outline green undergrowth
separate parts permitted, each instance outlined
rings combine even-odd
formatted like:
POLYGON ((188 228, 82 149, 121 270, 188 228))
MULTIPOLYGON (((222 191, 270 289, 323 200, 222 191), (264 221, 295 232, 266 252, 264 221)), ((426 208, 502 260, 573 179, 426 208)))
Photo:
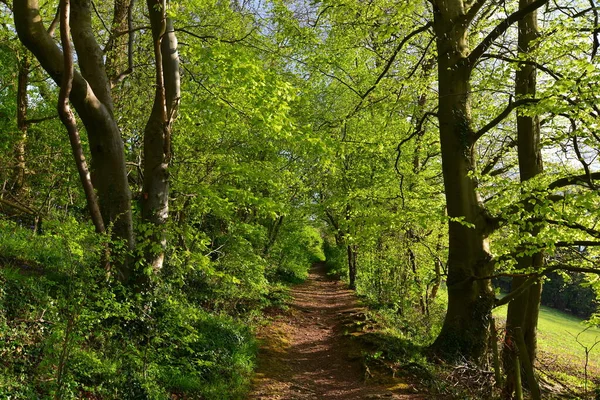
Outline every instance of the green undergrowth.
MULTIPOLYGON (((425 317, 416 309, 411 313, 403 312, 364 301, 369 307, 364 320, 357 323, 360 340, 367 343, 369 351, 365 355, 366 362, 375 365, 383 365, 395 375, 408 374, 420 383, 429 393, 454 398, 497 398, 501 393, 493 388, 494 382, 491 367, 485 368, 466 362, 457 362, 453 364, 440 363, 434 358, 428 358, 427 347, 437 334, 443 315, 425 317)), ((555 389, 546 389, 547 396, 554 392, 569 396, 584 396, 586 389, 586 365, 585 348, 589 351, 587 363, 587 392, 591 399, 600 387, 600 329, 586 324, 582 319, 551 308, 542 306, 540 312, 538 326, 538 372, 545 382, 543 386, 551 385, 555 389)), ((495 309, 494 314, 500 325, 500 333, 506 313, 506 306, 495 309)), ((446 298, 442 290, 441 297, 446 298)))
MULTIPOLYGON (((538 321, 538 367, 545 375, 549 375, 550 379, 555 378, 574 390, 579 391, 583 390, 585 385, 586 347, 589 351, 587 364, 588 382, 588 388, 600 387, 600 332, 600 328, 586 325, 582 319, 548 307, 541 306, 538 321)), ((507 306, 503 306, 494 310, 494 315, 498 320, 500 325, 504 326, 507 306)))
POLYGON ((329 275, 334 276, 338 278, 347 277, 347 255, 344 248, 341 246, 337 246, 333 244, 331 240, 324 240, 323 247, 324 259, 327 266, 327 270, 329 275))
POLYGON ((298 224, 292 224, 282 227, 281 238, 273 247, 270 253, 271 258, 277 267, 273 272, 271 276, 271 281, 282 282, 286 284, 293 284, 302 282, 307 278, 309 266, 316 262, 321 262, 325 260, 323 241, 318 230, 311 226, 301 226, 298 224))
POLYGON ((320 258, 317 250, 319 243, 312 233, 306 235, 298 254, 290 256, 292 242, 277 244, 274 249, 285 253, 288 258, 281 270, 268 279, 270 269, 278 271, 278 266, 245 254, 260 276, 253 277, 234 271, 243 266, 244 248, 217 263, 204 259, 194 261, 192 256, 183 264, 174 254, 151 291, 134 294, 100 267, 101 244, 96 234, 74 221, 62 221, 54 226, 48 221, 43 235, 36 235, 9 222, 0 220, 0 398, 21 399, 82 398, 105 399, 169 399, 173 398, 227 400, 244 398, 249 386, 257 348, 252 328, 260 321, 262 308, 283 307, 289 302, 288 282, 303 279, 311 261, 320 258))
POLYGON ((494 390, 490 375, 482 371, 478 366, 467 363, 446 364, 432 357, 427 348, 438 332, 424 325, 415 325, 418 321, 409 319, 393 310, 371 305, 361 318, 354 321, 347 329, 345 333, 358 343, 362 349, 361 357, 368 377, 391 388, 404 388, 410 393, 415 392, 437 398, 458 398, 462 399, 483 398, 492 398, 498 394, 494 390))
MULTIPOLYGON (((427 346, 432 339, 423 329, 421 333, 417 333, 418 328, 407 325, 404 317, 396 315, 391 310, 368 308, 363 317, 356 319, 344 332, 356 342, 361 350, 361 357, 367 380, 372 380, 376 383, 383 384, 391 389, 398 389, 410 394, 414 392, 424 395, 442 398, 481 398, 481 388, 473 388, 461 381, 464 376, 456 376, 455 372, 459 370, 467 372, 479 373, 476 367, 467 365, 463 366, 457 366, 432 362, 427 351, 427 346)), ((491 395, 491 387, 487 387, 484 397, 491 395)))

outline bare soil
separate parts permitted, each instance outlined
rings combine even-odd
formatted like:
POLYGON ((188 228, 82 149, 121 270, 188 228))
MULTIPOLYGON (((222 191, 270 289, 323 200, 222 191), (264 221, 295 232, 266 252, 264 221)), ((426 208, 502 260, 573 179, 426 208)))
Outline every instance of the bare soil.
POLYGON ((293 301, 288 312, 274 316, 272 323, 259 333, 261 344, 258 360, 258 366, 249 400, 318 400, 396 399, 423 399, 428 397, 416 393, 415 387, 404 379, 389 376, 384 385, 375 379, 364 362, 364 350, 360 348, 360 343, 347 334, 349 322, 356 316, 364 313, 353 292, 347 289, 343 283, 329 278, 322 263, 313 266, 306 282, 292 289, 293 301))

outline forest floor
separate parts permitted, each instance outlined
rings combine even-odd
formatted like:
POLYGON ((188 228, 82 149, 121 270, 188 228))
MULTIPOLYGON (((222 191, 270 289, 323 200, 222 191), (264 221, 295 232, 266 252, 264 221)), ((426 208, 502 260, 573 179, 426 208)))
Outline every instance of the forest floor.
POLYGON ((343 283, 328 277, 323 263, 318 263, 313 266, 306 281, 292 288, 293 301, 288 311, 272 316, 272 322, 259 332, 260 347, 256 374, 248 400, 322 400, 405 399, 426 399, 425 395, 418 394, 415 386, 404 378, 395 378, 391 376, 378 380, 364 363, 364 352, 359 342, 347 334, 349 327, 364 312, 353 292, 347 289, 343 283))

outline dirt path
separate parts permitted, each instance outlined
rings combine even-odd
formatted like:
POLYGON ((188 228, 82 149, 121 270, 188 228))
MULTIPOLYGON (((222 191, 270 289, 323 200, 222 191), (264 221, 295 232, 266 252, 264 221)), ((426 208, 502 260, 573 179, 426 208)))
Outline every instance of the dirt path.
POLYGON ((248 400, 301 400, 342 399, 346 400, 371 399, 423 399, 427 397, 414 394, 414 389, 408 384, 398 379, 387 385, 365 384, 366 373, 363 367, 360 350, 344 332, 351 317, 361 311, 353 292, 346 289, 342 283, 329 279, 325 273, 324 265, 316 264, 312 269, 306 282, 292 289, 294 301, 289 312, 284 315, 278 315, 272 324, 260 334, 262 341, 254 387, 248 400))

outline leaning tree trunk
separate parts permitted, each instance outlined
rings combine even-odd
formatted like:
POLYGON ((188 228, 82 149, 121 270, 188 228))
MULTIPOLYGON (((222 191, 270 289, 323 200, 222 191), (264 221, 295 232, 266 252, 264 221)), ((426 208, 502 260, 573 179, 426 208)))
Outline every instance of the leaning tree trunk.
POLYGON ((494 296, 489 279, 479 279, 492 273, 492 268, 487 239, 487 225, 476 189, 476 182, 468 175, 475 169, 475 136, 471 127, 471 115, 469 101, 471 66, 466 59, 469 53, 467 38, 467 24, 460 23, 464 10, 452 1, 438 1, 439 5, 434 8, 434 27, 437 37, 439 97, 439 108, 438 112, 442 159, 442 165, 449 221, 448 292, 448 310, 439 336, 432 345, 432 351, 445 358, 453 358, 459 355, 476 361, 486 352, 490 319, 494 296))
MULTIPOLYGON (((537 339, 536 335, 542 285, 541 280, 531 286, 522 294, 509 303, 506 324, 506 333, 503 351, 503 364, 507 376, 504 396, 510 399, 516 388, 515 362, 514 358, 517 352, 514 332, 516 328, 520 328, 524 337, 529 358, 532 364, 536 359, 537 339)), ((518 113, 517 118, 518 152, 520 179, 524 182, 536 176, 543 171, 540 143, 540 129, 539 118, 518 113)), ((518 54, 526 56, 530 53, 533 43, 538 36, 537 19, 537 12, 533 11, 519 21, 518 46, 518 54)), ((523 98, 534 98, 536 94, 536 67, 531 64, 521 64, 516 72, 515 93, 518 99, 523 98)), ((517 264, 520 270, 537 269, 542 268, 543 255, 540 251, 532 255, 520 257, 517 264)), ((523 277, 515 277, 512 281, 512 290, 518 289, 527 279, 523 277)), ((520 0, 520 9, 528 6, 533 0, 520 0)), ((528 211, 532 211, 534 205, 527 201, 525 206, 528 211)), ((534 236, 538 233, 539 229, 535 227, 529 232, 534 236)), ((523 379, 524 384, 529 384, 523 379)))
POLYGON ((72 88, 74 71, 73 60, 73 56, 70 41, 70 22, 69 18, 70 4, 70 0, 61 0, 60 5, 60 23, 61 41, 63 49, 64 69, 58 100, 57 109, 60 119, 67 130, 75 162, 84 191, 89 211, 97 233, 105 233, 105 226, 100 211, 98 203, 85 158, 82 147, 75 117, 69 105, 68 98, 72 88))
POLYGON ((166 0, 147 0, 152 31, 155 59, 155 95, 153 107, 145 128, 144 141, 144 173, 142 207, 142 219, 151 224, 153 230, 149 244, 160 243, 160 246, 151 246, 146 252, 146 260, 149 266, 155 271, 161 270, 164 260, 164 253, 166 245, 165 224, 168 218, 168 202, 169 188, 168 169, 171 156, 171 124, 179 102, 180 94, 180 86, 179 63, 176 38, 171 21, 166 17, 166 0))
MULTIPOLYGON (((71 5, 71 28, 81 74, 74 72, 73 85, 69 98, 85 126, 89 141, 91 157, 91 178, 98 196, 102 217, 114 237, 125 242, 128 248, 132 248, 134 244, 133 227, 131 209, 131 196, 127 178, 123 143, 120 131, 115 121, 109 83, 104 67, 103 52, 94 38, 91 21, 91 0, 74 0, 71 5)), ((34 55, 55 82, 61 87, 64 68, 62 53, 44 27, 40 13, 38 0, 14 0, 13 7, 15 26, 20 40, 34 55)), ((128 280, 132 273, 132 267, 128 262, 117 263, 122 280, 128 280)))

